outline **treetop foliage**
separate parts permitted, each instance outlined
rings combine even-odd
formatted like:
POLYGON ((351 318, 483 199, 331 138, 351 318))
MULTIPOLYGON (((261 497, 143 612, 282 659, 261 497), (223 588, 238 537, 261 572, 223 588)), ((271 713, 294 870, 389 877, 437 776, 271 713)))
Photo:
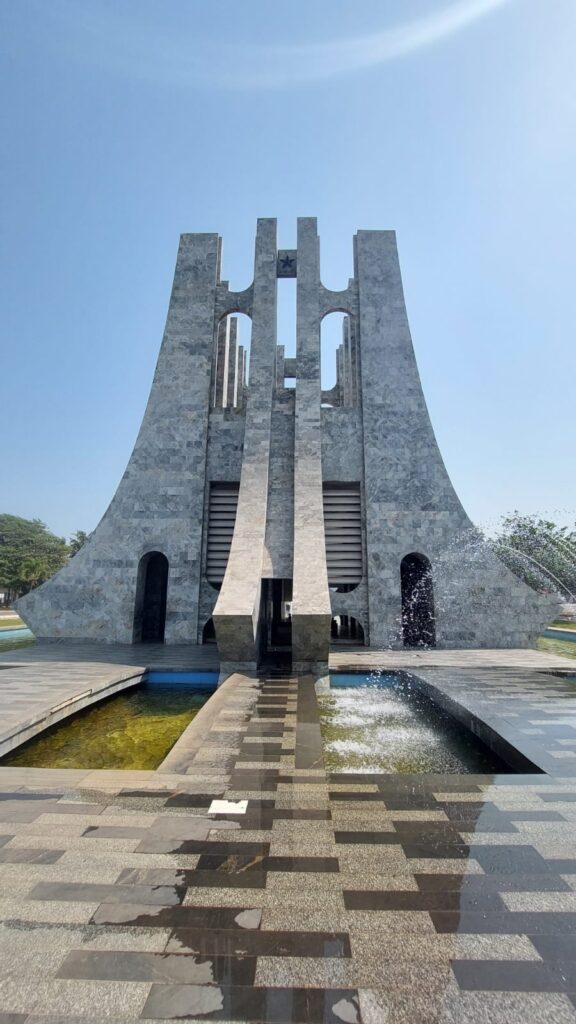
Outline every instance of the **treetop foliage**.
POLYGON ((78 551, 88 536, 82 531, 78 531, 69 546, 66 540, 53 534, 40 519, 28 520, 6 513, 0 515, 0 588, 7 592, 10 599, 21 596, 47 580, 63 566, 71 556, 78 551))
POLYGON ((557 592, 567 602, 576 602, 576 524, 571 528, 558 525, 537 515, 523 515, 516 510, 513 514, 503 517, 499 534, 492 542, 495 553, 512 571, 535 589, 544 592, 557 592))

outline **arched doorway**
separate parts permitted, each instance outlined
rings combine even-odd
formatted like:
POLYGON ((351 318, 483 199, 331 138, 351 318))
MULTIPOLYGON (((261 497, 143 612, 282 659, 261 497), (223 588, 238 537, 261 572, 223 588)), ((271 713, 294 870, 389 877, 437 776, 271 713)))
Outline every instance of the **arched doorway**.
POLYGON ((202 644, 216 644, 216 636, 214 622, 212 617, 208 619, 203 628, 202 635, 202 644))
POLYGON ((365 640, 363 626, 356 618, 346 615, 337 615, 331 619, 331 643, 340 643, 350 645, 364 645, 365 640))
POLYGON ((134 618, 133 642, 156 643, 164 643, 166 612, 168 573, 169 564, 165 555, 157 551, 152 551, 144 555, 140 560, 138 571, 134 618))
POLYGON ((403 558, 401 564, 402 627, 404 647, 422 646, 434 647, 436 643, 433 585, 431 563, 424 555, 417 553, 410 553, 403 558))

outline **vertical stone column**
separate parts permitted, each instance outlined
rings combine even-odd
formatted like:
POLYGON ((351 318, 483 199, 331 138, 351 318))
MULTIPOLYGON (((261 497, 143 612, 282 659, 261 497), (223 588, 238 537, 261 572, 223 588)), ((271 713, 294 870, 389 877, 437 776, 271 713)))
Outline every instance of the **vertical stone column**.
POLYGON ((323 516, 321 448, 320 315, 319 301, 320 289, 320 268, 319 243, 315 218, 298 218, 297 291, 297 372, 295 406, 294 530, 294 549, 292 631, 293 660, 296 666, 328 661, 331 612, 326 563, 323 516))
POLYGON ((277 288, 276 220, 260 218, 257 229, 253 294, 250 370, 250 383, 247 400, 243 458, 236 523, 226 573, 213 616, 222 663, 256 664, 258 652, 258 627, 266 522, 273 389, 275 381, 277 288))
POLYGON ((228 408, 233 408, 236 404, 237 378, 237 362, 238 358, 237 339, 237 335, 238 321, 236 317, 227 317, 228 331, 228 354, 227 375, 225 385, 225 398, 224 405, 228 408))
POLYGON ((281 345, 278 345, 276 351, 276 389, 280 390, 284 388, 285 362, 285 346, 281 345))
POLYGON ((346 392, 345 361, 345 352, 344 345, 342 342, 336 350, 336 386, 338 398, 338 404, 342 405, 346 404, 344 400, 346 392))
POLYGON ((246 386, 246 350, 243 345, 238 345, 238 355, 235 400, 235 407, 240 409, 244 407, 246 386))
POLYGON ((212 403, 215 408, 221 408, 226 405, 225 396, 226 386, 226 382, 228 374, 228 318, 224 317, 218 324, 216 340, 215 365, 213 395, 213 399, 212 403))
POLYGON ((356 335, 356 329, 351 316, 346 316, 343 320, 342 328, 343 332, 343 342, 345 373, 345 385, 344 400, 343 404, 346 406, 353 406, 357 404, 358 398, 357 348, 356 335))

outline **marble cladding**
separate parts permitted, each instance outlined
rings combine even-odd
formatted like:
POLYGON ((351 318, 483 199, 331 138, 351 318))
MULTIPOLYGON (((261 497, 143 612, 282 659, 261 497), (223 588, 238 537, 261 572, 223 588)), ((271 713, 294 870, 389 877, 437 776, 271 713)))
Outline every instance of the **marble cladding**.
POLYGON ((242 468, 236 522, 227 569, 214 611, 214 621, 219 649, 224 662, 254 663, 257 655, 262 571, 266 529, 272 402, 275 381, 276 345, 277 265, 276 221, 272 219, 260 219, 258 223, 256 243, 252 312, 251 354, 242 468))
POLYGON ((275 392, 273 400, 266 535, 262 576, 266 578, 292 578, 293 562, 293 550, 292 546, 293 530, 294 458, 295 391, 288 389, 275 392))
POLYGON ((212 611, 223 663, 254 663, 257 657, 262 577, 294 578, 293 637, 295 663, 327 661, 331 615, 352 615, 360 621, 371 647, 402 647, 400 564, 406 553, 418 552, 431 560, 438 646, 445 648, 527 647, 557 611, 558 600, 532 592, 495 558, 464 512, 443 464, 423 396, 408 324, 394 231, 361 231, 354 237, 355 276, 342 291, 327 290, 320 281, 319 242, 314 218, 299 219, 297 250, 277 250, 275 220, 258 221, 253 284, 241 292, 231 292, 227 282, 219 280, 221 241, 214 233, 181 236, 167 323, 148 404, 135 447, 113 501, 85 547, 53 579, 18 602, 19 611, 38 637, 131 642, 138 563, 146 552, 160 550, 170 561, 165 642, 197 642, 212 611), (322 481, 361 483, 365 576, 357 588, 349 593, 328 592, 322 509, 322 481), (209 481, 240 483, 238 511, 227 572, 220 594, 208 584, 204 572, 209 481), (224 408, 224 365, 214 355, 233 349, 233 314, 244 313, 253 319, 249 384, 237 408, 224 408), (345 312, 340 387, 333 390, 336 408, 321 408, 320 365, 320 323, 331 311, 345 312), (297 277, 297 359, 286 359, 276 344, 277 276, 297 277), (284 388, 284 374, 296 375, 296 390, 284 388))
POLYGON ((296 663, 328 661, 331 612, 325 548, 323 509, 321 443, 320 292, 320 251, 315 218, 298 218, 298 265, 301 271, 297 284, 297 367, 295 413, 294 462, 294 500, 292 638, 293 656, 296 663))
POLYGON ((518 647, 531 645, 544 623, 554 616, 558 601, 538 594, 519 581, 490 551, 464 512, 446 471, 434 434, 422 390, 407 318, 395 234, 391 231, 358 231, 355 242, 355 270, 358 283, 361 378, 368 589, 371 646, 401 646, 401 600, 399 567, 403 557, 410 552, 421 552, 432 562, 438 646, 449 647, 518 647))

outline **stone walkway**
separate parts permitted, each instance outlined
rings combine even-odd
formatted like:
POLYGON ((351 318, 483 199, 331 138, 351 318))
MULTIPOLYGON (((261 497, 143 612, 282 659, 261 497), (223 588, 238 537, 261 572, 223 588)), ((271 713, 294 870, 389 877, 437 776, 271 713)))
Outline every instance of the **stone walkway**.
POLYGON ((572 763, 576 748, 576 686, 553 672, 574 673, 573 662, 537 656, 538 671, 513 663, 536 652, 507 653, 499 667, 478 668, 487 652, 470 664, 471 652, 458 652, 468 665, 423 666, 414 674, 469 714, 515 729, 514 742, 534 759, 549 757, 555 774, 447 775, 331 775, 324 770, 316 693, 312 677, 233 677, 223 687, 199 734, 197 719, 158 772, 76 771, 0 768, 0 1024, 120 1024, 171 1020, 326 1024, 576 1024, 576 789, 572 763), (246 801, 233 807, 213 804, 213 800, 246 801))
POLYGON ((416 671, 421 668, 511 668, 533 670, 559 669, 574 670, 574 662, 560 655, 532 649, 408 650, 378 650, 364 647, 339 649, 335 647, 330 652, 330 670, 335 671, 370 671, 374 669, 396 670, 407 669, 416 671))

